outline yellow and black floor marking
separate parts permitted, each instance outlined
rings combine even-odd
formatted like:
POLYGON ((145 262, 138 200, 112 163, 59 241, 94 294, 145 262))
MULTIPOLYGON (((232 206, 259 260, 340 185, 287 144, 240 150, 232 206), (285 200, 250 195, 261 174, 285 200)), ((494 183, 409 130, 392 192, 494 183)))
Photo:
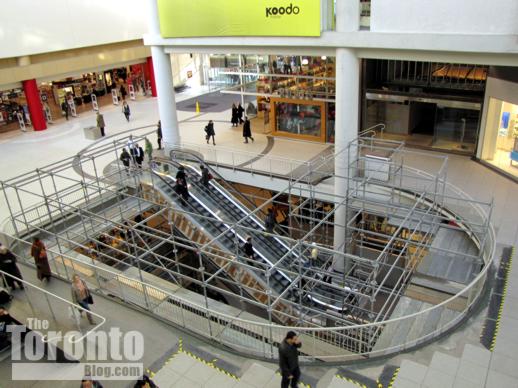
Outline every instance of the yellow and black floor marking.
POLYGON ((335 376, 340 379, 345 380, 361 388, 379 388, 378 382, 371 379, 355 372, 351 370, 343 368, 339 368, 335 376))
POLYGON ((506 247, 503 250, 499 267, 496 276, 495 283, 492 290, 489 303, 487 317, 480 337, 480 341, 482 345, 491 351, 493 351, 496 344, 496 340, 499 328, 504 305, 507 288, 512 262, 514 251, 514 247, 506 247))
MULTIPOLYGON (((316 386, 316 384, 312 385, 306 383, 299 380, 299 387, 307 388, 311 388, 316 386)), ((280 372, 281 371, 276 371, 275 374, 279 376, 282 376, 280 372)))
POLYGON ((399 371, 399 368, 393 365, 385 365, 383 370, 376 382, 376 387, 379 388, 383 388, 392 387, 399 371))

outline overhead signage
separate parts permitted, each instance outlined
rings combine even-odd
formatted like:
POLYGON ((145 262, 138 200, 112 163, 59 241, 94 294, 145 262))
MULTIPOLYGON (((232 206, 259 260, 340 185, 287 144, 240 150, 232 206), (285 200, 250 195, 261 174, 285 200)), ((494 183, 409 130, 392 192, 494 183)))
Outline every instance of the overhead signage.
POLYGON ((304 36, 309 37, 320 36, 321 29, 320 0, 157 0, 159 14, 161 34, 164 38, 228 36, 304 36))

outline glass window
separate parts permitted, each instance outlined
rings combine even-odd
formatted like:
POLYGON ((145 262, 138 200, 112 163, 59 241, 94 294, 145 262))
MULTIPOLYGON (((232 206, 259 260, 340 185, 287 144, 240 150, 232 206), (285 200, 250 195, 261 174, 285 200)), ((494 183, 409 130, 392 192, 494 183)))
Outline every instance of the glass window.
POLYGON ((490 98, 485 126, 484 139, 482 146, 482 151, 481 158, 488 163, 509 174, 518 177, 518 105, 517 105, 494 98, 490 98))
POLYGON ((287 132, 293 134, 317 137, 321 138, 321 130, 322 110, 320 105, 310 105, 285 102, 276 102, 275 107, 276 130, 280 132, 287 132))

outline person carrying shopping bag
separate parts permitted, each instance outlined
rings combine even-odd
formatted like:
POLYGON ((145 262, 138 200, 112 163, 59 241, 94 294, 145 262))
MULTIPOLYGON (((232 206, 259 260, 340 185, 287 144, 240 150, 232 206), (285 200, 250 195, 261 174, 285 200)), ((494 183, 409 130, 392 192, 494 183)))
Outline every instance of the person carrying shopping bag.
POLYGON ((72 280, 72 287, 71 289, 72 299, 75 304, 77 304, 87 310, 86 315, 88 320, 91 325, 96 324, 92 316, 89 311, 90 311, 90 305, 94 303, 92 296, 85 282, 76 274, 74 274, 72 280))

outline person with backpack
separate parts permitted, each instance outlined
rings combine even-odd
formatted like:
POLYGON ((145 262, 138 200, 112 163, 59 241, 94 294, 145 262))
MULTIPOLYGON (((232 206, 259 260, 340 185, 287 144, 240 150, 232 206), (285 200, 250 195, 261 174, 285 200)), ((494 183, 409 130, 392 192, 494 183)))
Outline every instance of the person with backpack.
POLYGON ((212 178, 212 177, 208 169, 208 168, 203 165, 200 165, 200 169, 202 174, 200 180, 200 181, 203 185, 207 187, 209 186, 209 182, 212 178))
POLYGON ((120 159, 124 166, 127 174, 129 175, 129 170, 130 166, 131 158, 130 154, 127 152, 126 148, 124 148, 120 156, 120 159))
POLYGON ((211 119, 205 128, 207 145, 208 143, 209 145, 210 138, 212 138, 213 144, 213 145, 217 145, 215 143, 215 135, 214 124, 212 120, 211 119))
POLYGON ((127 102, 125 101, 123 101, 122 111, 127 121, 128 122, 129 122, 130 116, 130 108, 127 102))

